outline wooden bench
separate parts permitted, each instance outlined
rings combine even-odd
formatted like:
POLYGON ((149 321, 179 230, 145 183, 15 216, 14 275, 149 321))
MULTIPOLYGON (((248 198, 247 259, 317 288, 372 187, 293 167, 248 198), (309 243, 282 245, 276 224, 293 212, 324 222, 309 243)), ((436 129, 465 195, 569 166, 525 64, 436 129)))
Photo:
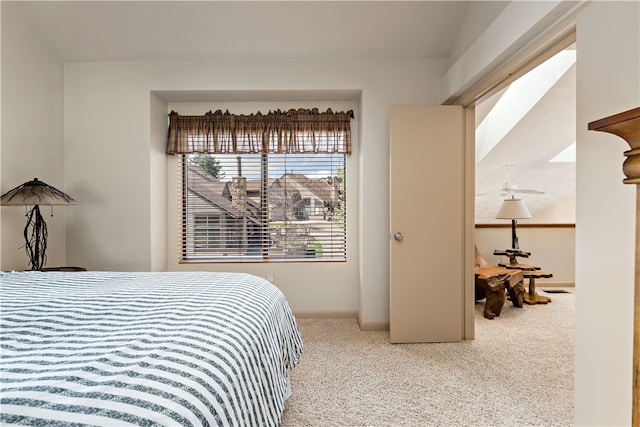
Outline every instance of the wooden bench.
POLYGON ((499 316, 506 300, 506 293, 508 293, 513 305, 522 309, 525 292, 523 282, 524 278, 522 270, 512 269, 491 265, 481 256, 476 246, 475 251, 475 272, 476 301, 486 298, 483 314, 485 318, 492 319, 499 316))
POLYGON ((486 265, 488 266, 475 267, 476 300, 486 298, 483 314, 485 318, 492 319, 500 314, 506 300, 507 291, 514 306, 519 307, 523 307, 523 297, 525 292, 523 285, 523 273, 519 270, 506 269, 501 267, 486 265))

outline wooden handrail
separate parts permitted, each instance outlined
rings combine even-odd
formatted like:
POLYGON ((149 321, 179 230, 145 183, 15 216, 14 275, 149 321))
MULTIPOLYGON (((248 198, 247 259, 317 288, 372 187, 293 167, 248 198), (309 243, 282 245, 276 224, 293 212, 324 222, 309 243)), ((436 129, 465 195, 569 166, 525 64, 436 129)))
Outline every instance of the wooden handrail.
POLYGON ((588 123, 588 130, 605 132, 614 134, 626 140, 631 149, 623 153, 626 158, 623 164, 623 171, 626 177, 623 182, 627 184, 636 184, 636 234, 634 304, 634 330, 633 353, 632 406, 632 426, 640 426, 640 184, 640 147, 640 107, 588 123))
POLYGON ((598 120, 589 123, 588 130, 600 131, 614 134, 626 140, 631 149, 623 153, 627 158, 623 164, 623 171, 627 178, 623 182, 627 184, 640 184, 640 107, 598 120))

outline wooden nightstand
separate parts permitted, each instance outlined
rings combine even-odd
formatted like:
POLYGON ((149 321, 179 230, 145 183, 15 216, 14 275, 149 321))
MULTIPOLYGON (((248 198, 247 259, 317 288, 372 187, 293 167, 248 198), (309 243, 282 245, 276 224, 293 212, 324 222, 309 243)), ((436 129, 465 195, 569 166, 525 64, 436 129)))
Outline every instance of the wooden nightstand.
POLYGON ((87 269, 83 267, 68 266, 65 266, 61 267, 46 267, 41 269, 41 271, 46 272, 54 271, 65 272, 70 272, 87 271, 87 269))

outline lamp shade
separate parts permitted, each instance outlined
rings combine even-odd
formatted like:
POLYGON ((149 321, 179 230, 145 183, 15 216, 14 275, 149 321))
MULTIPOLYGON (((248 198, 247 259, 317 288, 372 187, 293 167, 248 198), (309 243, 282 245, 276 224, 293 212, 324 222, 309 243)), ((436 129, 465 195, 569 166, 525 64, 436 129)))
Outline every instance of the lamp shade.
POLYGON ((0 205, 7 206, 22 206, 45 205, 75 205, 76 201, 65 193, 35 178, 34 180, 24 183, 0 196, 0 205))
POLYGON ((524 202, 520 199, 508 199, 504 200, 497 214, 496 215, 496 219, 528 219, 532 217, 529 211, 524 202))

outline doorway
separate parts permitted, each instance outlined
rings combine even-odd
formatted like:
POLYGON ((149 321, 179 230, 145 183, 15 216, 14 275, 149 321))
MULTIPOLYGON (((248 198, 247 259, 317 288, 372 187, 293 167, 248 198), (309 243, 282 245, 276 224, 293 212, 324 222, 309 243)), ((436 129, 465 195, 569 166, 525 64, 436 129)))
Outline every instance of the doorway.
POLYGON ((530 253, 533 264, 553 273, 553 278, 545 281, 556 286, 575 286, 575 219, 576 165, 575 161, 576 85, 576 52, 574 43, 544 61, 518 79, 476 104, 475 203, 475 241, 482 255, 491 263, 506 262, 502 257, 493 256, 494 250, 503 250, 511 247, 510 220, 494 218, 505 198, 520 198, 529 210, 531 218, 518 220, 517 229, 521 249, 530 253))

